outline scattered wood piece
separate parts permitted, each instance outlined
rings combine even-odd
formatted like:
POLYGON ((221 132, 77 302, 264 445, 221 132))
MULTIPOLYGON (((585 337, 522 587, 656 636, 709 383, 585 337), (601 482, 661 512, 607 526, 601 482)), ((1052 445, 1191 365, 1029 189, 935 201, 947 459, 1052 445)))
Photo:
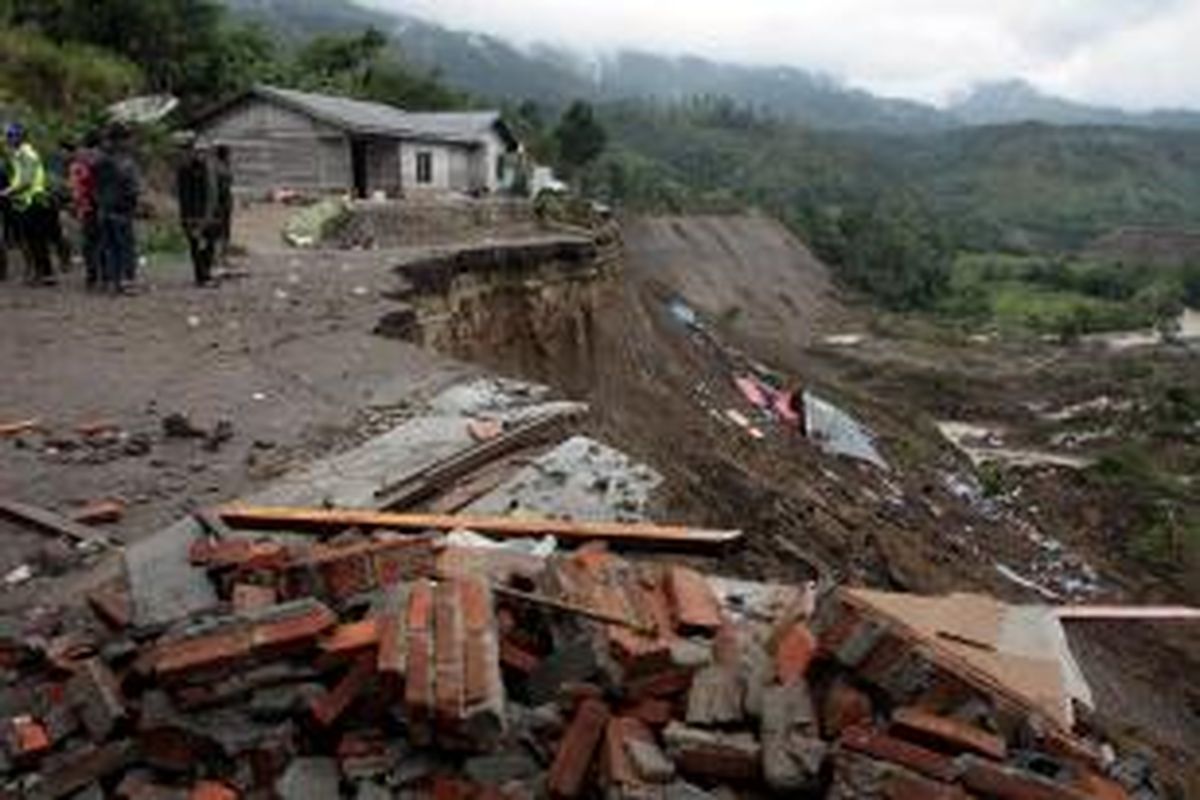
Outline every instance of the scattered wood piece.
POLYGON ((265 507, 234 504, 220 508, 216 512, 230 527, 254 530, 289 530, 320 533, 333 533, 350 528, 420 531, 433 530, 449 531, 466 529, 497 538, 522 538, 554 536, 568 542, 602 541, 615 545, 668 549, 713 550, 738 542, 743 534, 738 530, 710 530, 642 523, 589 522, 507 517, 394 513, 365 510, 265 507))
POLYGON ((92 500, 73 513, 71 518, 76 522, 90 526, 106 525, 118 523, 123 518, 126 508, 125 502, 112 499, 92 500))
POLYGON ((492 419, 472 419, 467 425, 469 433, 476 442, 485 442, 493 440, 497 438, 503 434, 504 430, 502 422, 492 419))
POLYGON ((29 419, 6 423, 0 423, 0 438, 11 437, 38 430, 42 427, 40 418, 31 418, 29 419))
POLYGON ((8 499, 0 499, 0 516, 42 533, 66 538, 79 542, 109 545, 108 540, 101 534, 62 515, 31 505, 8 499))
POLYGON ((450 488, 458 480, 513 452, 539 443, 555 435, 568 423, 578 419, 586 413, 586 406, 578 405, 547 412, 520 423, 512 428, 425 468, 410 474, 376 491, 375 496, 379 508, 387 510, 399 510, 410 508, 417 503, 450 488))
POLYGON ((1148 607, 1126 606, 1069 606, 1055 609, 1055 615, 1061 620, 1099 620, 1116 621, 1120 620, 1143 621, 1200 621, 1200 608, 1181 606, 1152 606, 1148 607))
POLYGON ((193 512, 193 517, 207 535, 223 540, 229 540, 234 538, 234 532, 223 520, 217 511, 209 509, 199 509, 193 512))
POLYGON ((653 627, 626 617, 609 614, 600 610, 538 594, 530 593, 499 585, 493 585, 492 590, 498 595, 515 601, 528 603, 579 616, 596 621, 625 627, 645 635, 654 635, 656 631, 653 627))

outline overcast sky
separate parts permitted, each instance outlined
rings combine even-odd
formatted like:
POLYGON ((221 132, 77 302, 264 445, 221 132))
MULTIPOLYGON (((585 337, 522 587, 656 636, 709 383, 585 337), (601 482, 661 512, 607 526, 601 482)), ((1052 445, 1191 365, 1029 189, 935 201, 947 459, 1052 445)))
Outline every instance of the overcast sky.
POLYGON ((456 28, 493 33, 518 42, 562 44, 595 52, 626 46, 672 53, 691 53, 744 63, 793 65, 818 70, 879 93, 940 102, 975 82, 1011 77, 1024 77, 1043 89, 1073 98, 1140 109, 1168 106, 1200 106, 1200 0, 366 0, 373 5, 414 13, 456 28))

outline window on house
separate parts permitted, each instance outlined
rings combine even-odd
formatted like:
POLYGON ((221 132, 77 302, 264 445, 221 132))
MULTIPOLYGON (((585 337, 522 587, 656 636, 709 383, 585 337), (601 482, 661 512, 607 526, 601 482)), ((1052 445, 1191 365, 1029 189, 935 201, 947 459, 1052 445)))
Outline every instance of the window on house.
POLYGON ((418 184, 431 184, 433 181, 433 153, 426 151, 416 153, 416 180, 418 184))

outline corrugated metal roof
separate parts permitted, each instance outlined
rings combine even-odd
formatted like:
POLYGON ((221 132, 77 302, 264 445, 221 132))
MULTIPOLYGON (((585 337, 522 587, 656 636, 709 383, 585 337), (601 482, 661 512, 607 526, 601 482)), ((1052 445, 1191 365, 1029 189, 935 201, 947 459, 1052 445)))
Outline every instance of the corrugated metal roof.
POLYGON ((251 92, 255 95, 275 101, 327 123, 356 133, 385 135, 469 144, 478 144, 486 133, 501 122, 500 112, 493 110, 454 112, 410 112, 386 104, 343 97, 260 85, 251 92))

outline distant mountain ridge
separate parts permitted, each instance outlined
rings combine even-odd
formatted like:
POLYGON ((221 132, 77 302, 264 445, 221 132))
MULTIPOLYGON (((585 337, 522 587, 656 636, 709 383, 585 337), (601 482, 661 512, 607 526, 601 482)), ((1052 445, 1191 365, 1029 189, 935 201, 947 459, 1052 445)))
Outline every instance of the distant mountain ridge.
POLYGON ((1181 110, 1166 110, 1141 113, 1133 113, 1114 108, 1078 103, 1044 93, 1028 82, 1022 79, 979 84, 965 96, 950 105, 947 112, 966 125, 997 125, 1027 122, 1039 122, 1055 125, 1084 125, 1200 128, 1200 112, 1181 110))
POLYGON ((906 133, 940 131, 954 128, 1039 122, 1054 125, 1087 125, 1178 128, 1200 128, 1200 112, 1181 110, 1138 114, 1074 102, 1043 93, 1023 80, 981 84, 944 110, 921 102, 882 97, 844 85, 820 74, 793 67, 754 67, 713 61, 693 56, 671 57, 627 50, 593 61, 556 46, 521 48, 494 36, 453 30, 406 13, 371 9, 349 0, 225 0, 237 15, 260 22, 294 40, 321 33, 354 31, 372 25, 386 31, 406 61, 436 71, 447 83, 487 99, 520 101, 529 98, 548 105, 562 105, 577 97, 605 101, 637 98, 676 101, 699 95, 726 96, 738 104, 795 120, 809 127, 839 130, 874 130, 906 133))

